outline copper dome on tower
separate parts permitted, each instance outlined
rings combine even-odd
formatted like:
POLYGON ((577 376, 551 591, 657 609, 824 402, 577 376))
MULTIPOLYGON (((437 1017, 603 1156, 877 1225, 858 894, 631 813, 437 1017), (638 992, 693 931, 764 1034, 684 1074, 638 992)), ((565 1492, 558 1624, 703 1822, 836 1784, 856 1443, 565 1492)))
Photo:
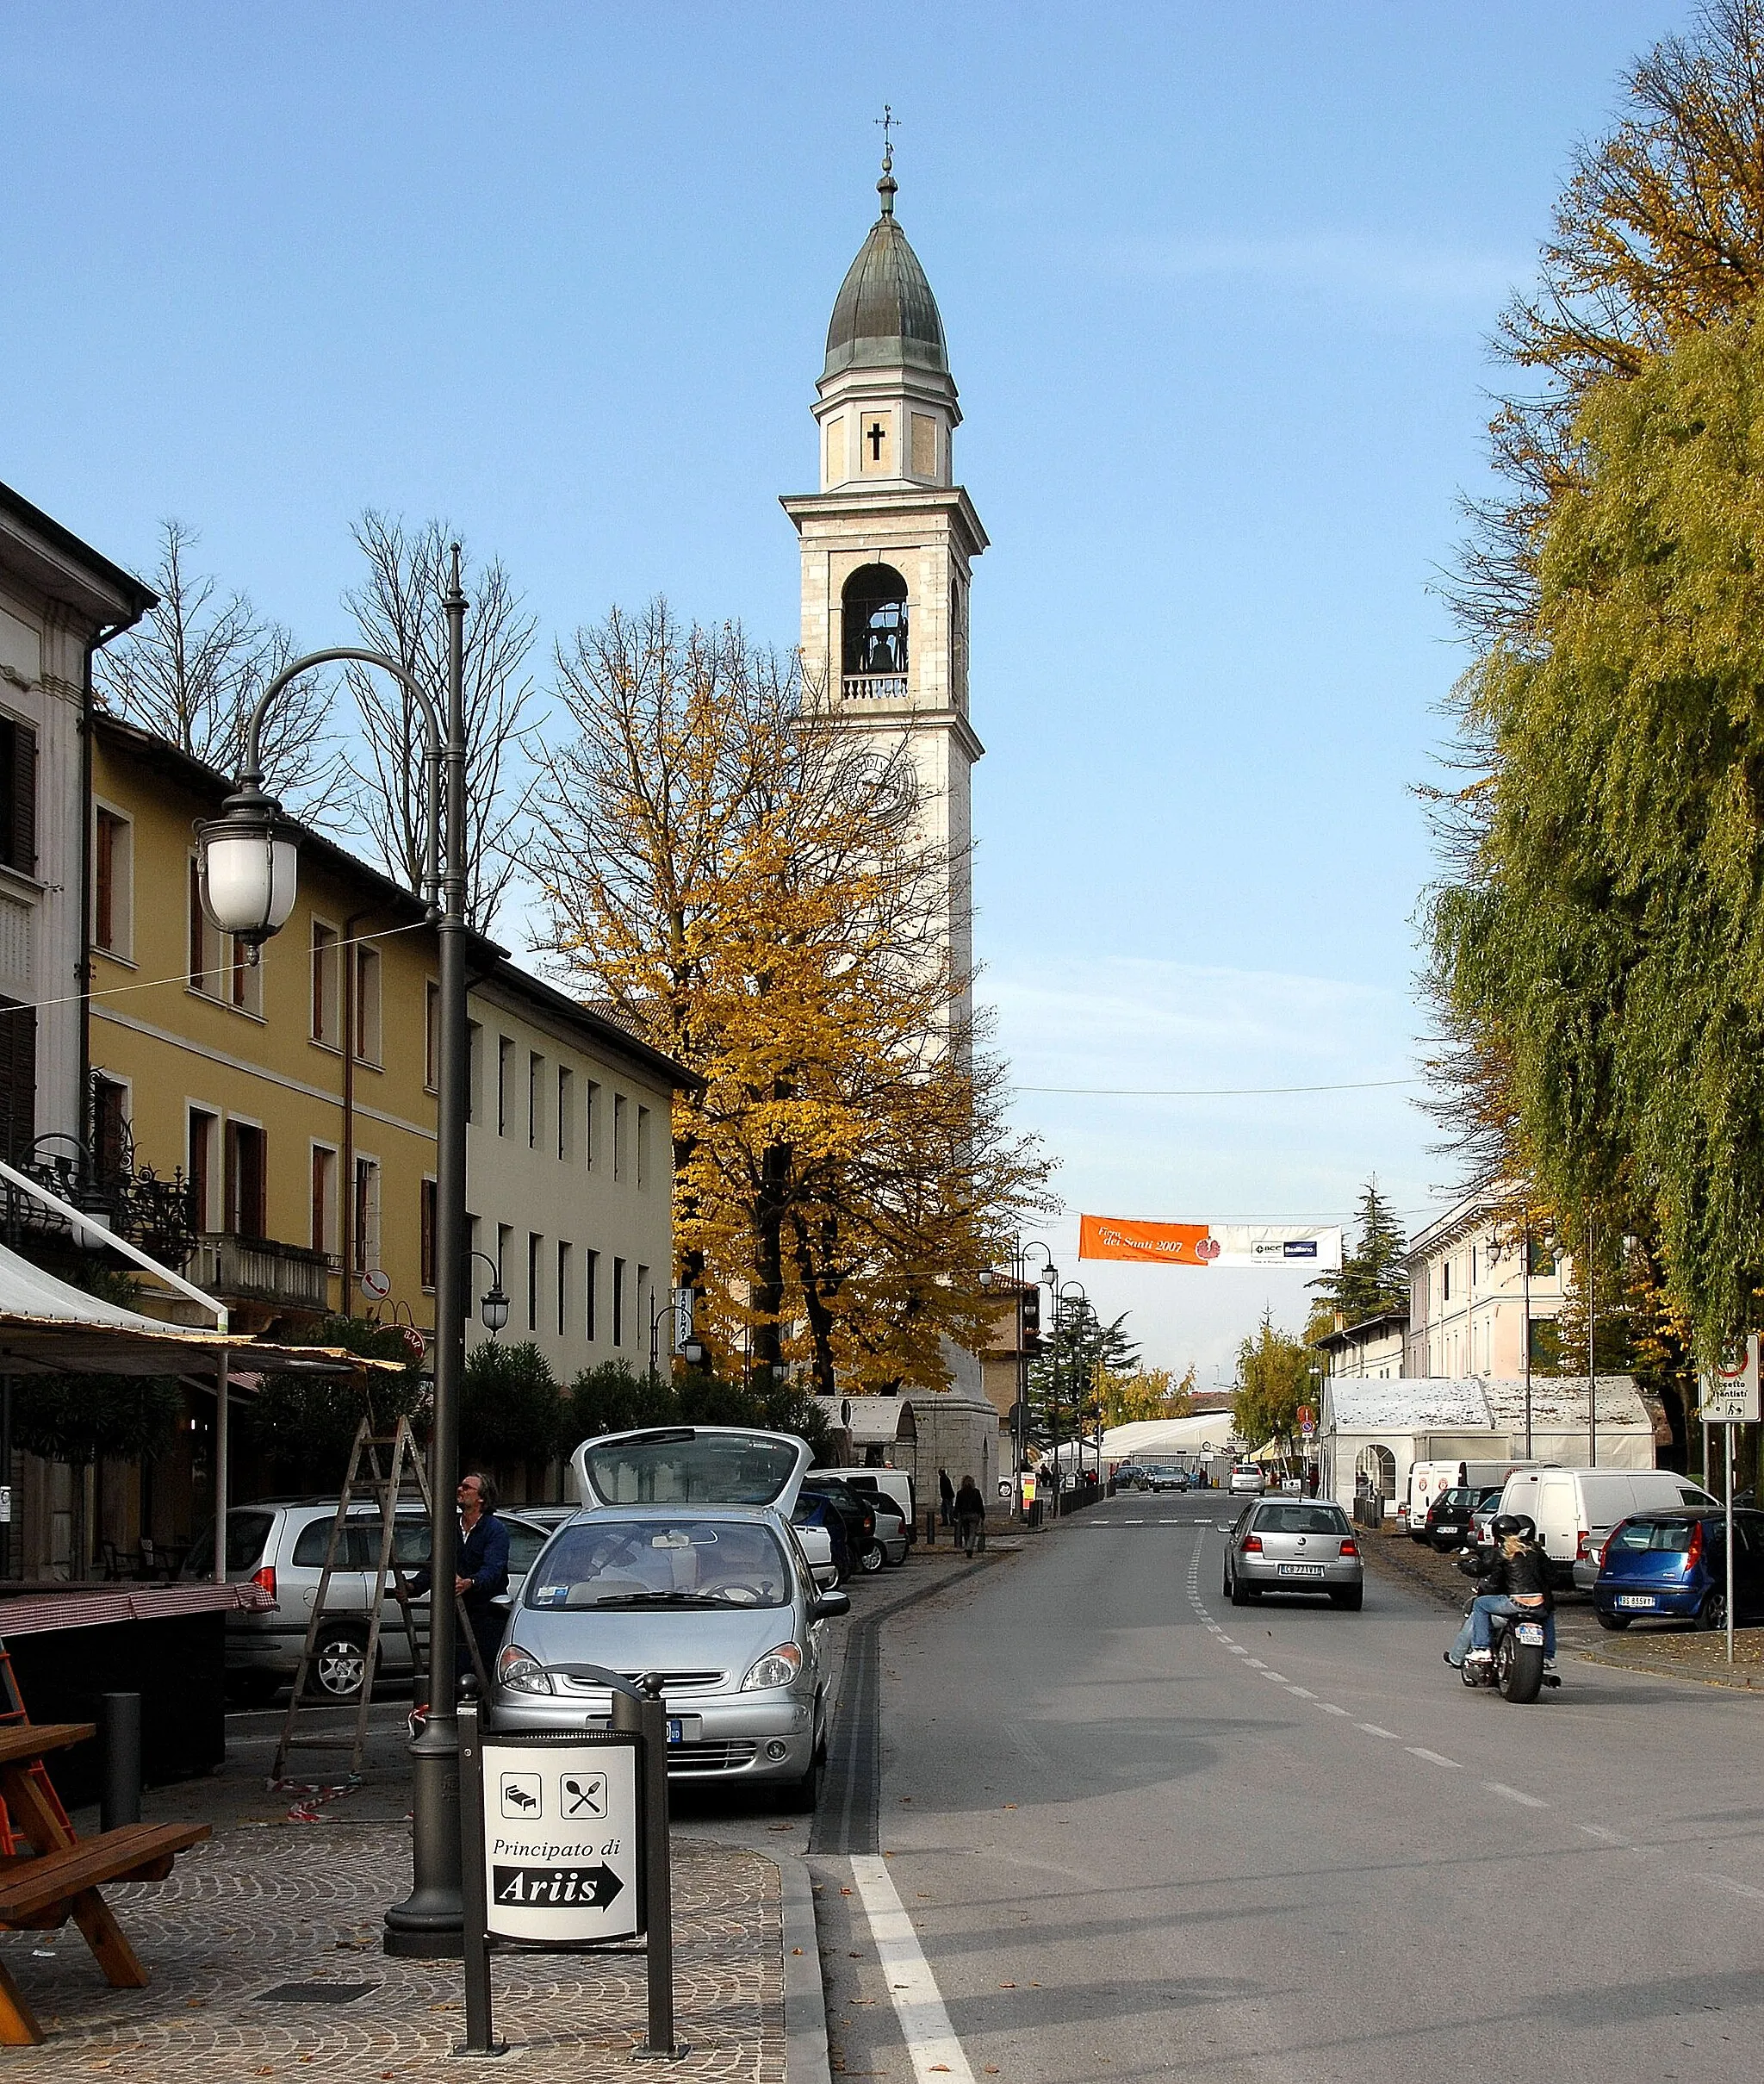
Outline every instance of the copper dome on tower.
POLYGON ((829 328, 823 381, 851 369, 910 367, 948 375, 948 364, 942 323, 925 272, 892 214, 897 185, 886 160, 878 187, 882 199, 882 211, 842 283, 829 328))

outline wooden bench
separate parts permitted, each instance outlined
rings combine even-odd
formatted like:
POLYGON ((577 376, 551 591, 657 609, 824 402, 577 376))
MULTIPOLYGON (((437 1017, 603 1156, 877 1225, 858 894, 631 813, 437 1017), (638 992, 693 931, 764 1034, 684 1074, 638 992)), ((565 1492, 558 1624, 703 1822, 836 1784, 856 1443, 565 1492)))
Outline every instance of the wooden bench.
MULTIPOLYGON (((72 1919, 113 1988, 145 1988, 149 1977, 99 1892, 102 1883, 162 1881, 171 1873, 176 1855, 211 1835, 208 1825, 133 1826, 78 1839, 34 1769, 47 1753, 84 1741, 96 1734, 96 1725, 19 1723, 0 1728, 0 1789, 16 1829, 34 1847, 33 1853, 0 1862, 0 1929, 53 1930, 72 1919)), ((0 1961, 0 2046, 40 2045, 44 2032, 3 1963, 0 1961)))

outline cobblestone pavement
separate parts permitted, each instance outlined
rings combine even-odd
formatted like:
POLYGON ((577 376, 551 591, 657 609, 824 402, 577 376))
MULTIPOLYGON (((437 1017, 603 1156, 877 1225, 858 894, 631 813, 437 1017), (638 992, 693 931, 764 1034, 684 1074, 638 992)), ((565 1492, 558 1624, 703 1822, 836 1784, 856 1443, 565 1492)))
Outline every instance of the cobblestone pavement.
MULTIPOLYGON (((329 1822, 317 1827, 233 1826, 182 1857, 169 1882, 106 1891, 152 1979, 147 1990, 111 1990, 71 1925, 57 1938, 53 1960, 34 1956, 41 1935, 0 1935, 3 1957, 49 2033, 43 2048, 0 2052, 0 2079, 109 2078, 119 2084, 206 2084, 252 2078, 393 2080, 458 2075, 449 2056, 463 2030, 460 1963, 388 1959, 379 1949, 382 1912, 409 1885, 409 1838, 406 1826, 329 1822), (337 1985, 338 2000, 265 2001, 264 1992, 290 1982, 337 1985)), ((783 2084, 785 2049, 779 1869, 753 1851, 675 1839, 674 1860, 676 2018, 689 2051, 669 2075, 783 2084)), ((498 1954, 492 1958, 496 2025, 522 2080, 626 2078, 647 2019, 643 1955, 624 1950, 592 1955, 498 1954)))

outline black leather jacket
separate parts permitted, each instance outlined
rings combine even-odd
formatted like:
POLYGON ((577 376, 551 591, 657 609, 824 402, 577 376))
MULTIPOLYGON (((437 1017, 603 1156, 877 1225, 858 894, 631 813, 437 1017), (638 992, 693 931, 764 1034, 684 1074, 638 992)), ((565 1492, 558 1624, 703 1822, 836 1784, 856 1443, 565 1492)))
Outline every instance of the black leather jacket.
POLYGON ((1492 1560, 1476 1585, 1479 1595, 1505 1595, 1511 1597, 1542 1596, 1542 1612, 1553 1611, 1554 1602, 1547 1555, 1540 1546, 1525 1542, 1509 1558, 1498 1545, 1492 1560))

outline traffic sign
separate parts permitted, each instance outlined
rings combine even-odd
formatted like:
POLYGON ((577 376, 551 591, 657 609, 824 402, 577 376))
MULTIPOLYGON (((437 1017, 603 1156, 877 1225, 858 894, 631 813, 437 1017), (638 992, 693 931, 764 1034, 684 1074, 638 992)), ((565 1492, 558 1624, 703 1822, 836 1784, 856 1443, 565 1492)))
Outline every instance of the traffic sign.
POLYGON ((1699 1377, 1702 1401, 1697 1415, 1706 1425, 1725 1425, 1757 1422, 1761 1415, 1760 1375, 1760 1334, 1754 1334, 1726 1348, 1713 1374, 1699 1377))
POLYGON ((637 1742, 616 1733, 587 1733, 582 1741, 511 1742, 491 1732, 481 1739, 484 1801, 483 1857, 488 1932, 499 1938, 561 1946, 636 1938, 643 1929, 639 1889, 643 1848, 639 1825, 637 1742))

